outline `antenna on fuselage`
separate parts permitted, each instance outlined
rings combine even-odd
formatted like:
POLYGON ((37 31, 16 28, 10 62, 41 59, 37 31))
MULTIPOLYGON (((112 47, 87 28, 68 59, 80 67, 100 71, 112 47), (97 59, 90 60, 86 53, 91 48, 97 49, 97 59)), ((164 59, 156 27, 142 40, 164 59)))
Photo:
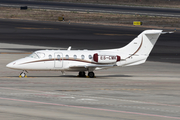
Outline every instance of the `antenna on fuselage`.
POLYGON ((71 46, 69 46, 67 50, 70 51, 71 50, 71 46))

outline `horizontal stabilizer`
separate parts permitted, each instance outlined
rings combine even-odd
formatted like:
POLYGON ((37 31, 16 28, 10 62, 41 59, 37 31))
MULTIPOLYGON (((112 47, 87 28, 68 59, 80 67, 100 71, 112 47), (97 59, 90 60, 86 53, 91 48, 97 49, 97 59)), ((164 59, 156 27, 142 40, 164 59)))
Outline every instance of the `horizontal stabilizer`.
POLYGON ((163 32, 160 34, 170 34, 175 32, 176 31, 172 31, 168 32, 163 32))

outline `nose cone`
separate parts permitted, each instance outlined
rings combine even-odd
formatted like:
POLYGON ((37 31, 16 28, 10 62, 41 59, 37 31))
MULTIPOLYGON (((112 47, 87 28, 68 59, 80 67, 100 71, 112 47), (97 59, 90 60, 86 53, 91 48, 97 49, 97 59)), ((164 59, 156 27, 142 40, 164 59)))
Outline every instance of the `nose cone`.
POLYGON ((16 60, 6 65, 7 69, 8 68, 19 70, 24 70, 28 67, 22 63, 24 63, 30 61, 31 59, 29 61, 29 58, 22 58, 17 60, 16 60))
POLYGON ((12 62, 6 65, 7 68, 13 68, 11 69, 15 68, 15 66, 16 62, 12 62))

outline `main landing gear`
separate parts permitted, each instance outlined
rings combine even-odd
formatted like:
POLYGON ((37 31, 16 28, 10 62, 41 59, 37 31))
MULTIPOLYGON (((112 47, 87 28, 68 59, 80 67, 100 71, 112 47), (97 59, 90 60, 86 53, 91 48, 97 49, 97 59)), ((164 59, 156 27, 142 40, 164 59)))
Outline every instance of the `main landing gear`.
POLYGON ((94 72, 89 72, 88 75, 90 78, 94 78, 95 76, 94 72))
MULTIPOLYGON (((86 77, 86 73, 84 71, 80 71, 78 76, 81 77, 86 77)), ((94 72, 89 72, 88 75, 89 78, 94 78, 95 76, 94 72)))
POLYGON ((86 75, 84 71, 80 71, 79 73, 79 77, 86 77, 86 75))
POLYGON ((26 73, 24 73, 28 71, 24 71, 20 73, 19 77, 22 78, 27 77, 26 73))

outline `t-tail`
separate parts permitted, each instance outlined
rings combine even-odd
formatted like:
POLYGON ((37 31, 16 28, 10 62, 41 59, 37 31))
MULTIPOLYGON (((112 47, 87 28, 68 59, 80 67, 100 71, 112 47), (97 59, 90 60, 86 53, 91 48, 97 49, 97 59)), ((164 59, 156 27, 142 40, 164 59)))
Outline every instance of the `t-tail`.
POLYGON ((155 44, 161 34, 163 33, 162 30, 145 30, 127 45, 125 47, 117 49, 118 53, 121 57, 122 61, 118 62, 117 65, 118 66, 129 66, 136 65, 144 63, 147 59, 155 44))

